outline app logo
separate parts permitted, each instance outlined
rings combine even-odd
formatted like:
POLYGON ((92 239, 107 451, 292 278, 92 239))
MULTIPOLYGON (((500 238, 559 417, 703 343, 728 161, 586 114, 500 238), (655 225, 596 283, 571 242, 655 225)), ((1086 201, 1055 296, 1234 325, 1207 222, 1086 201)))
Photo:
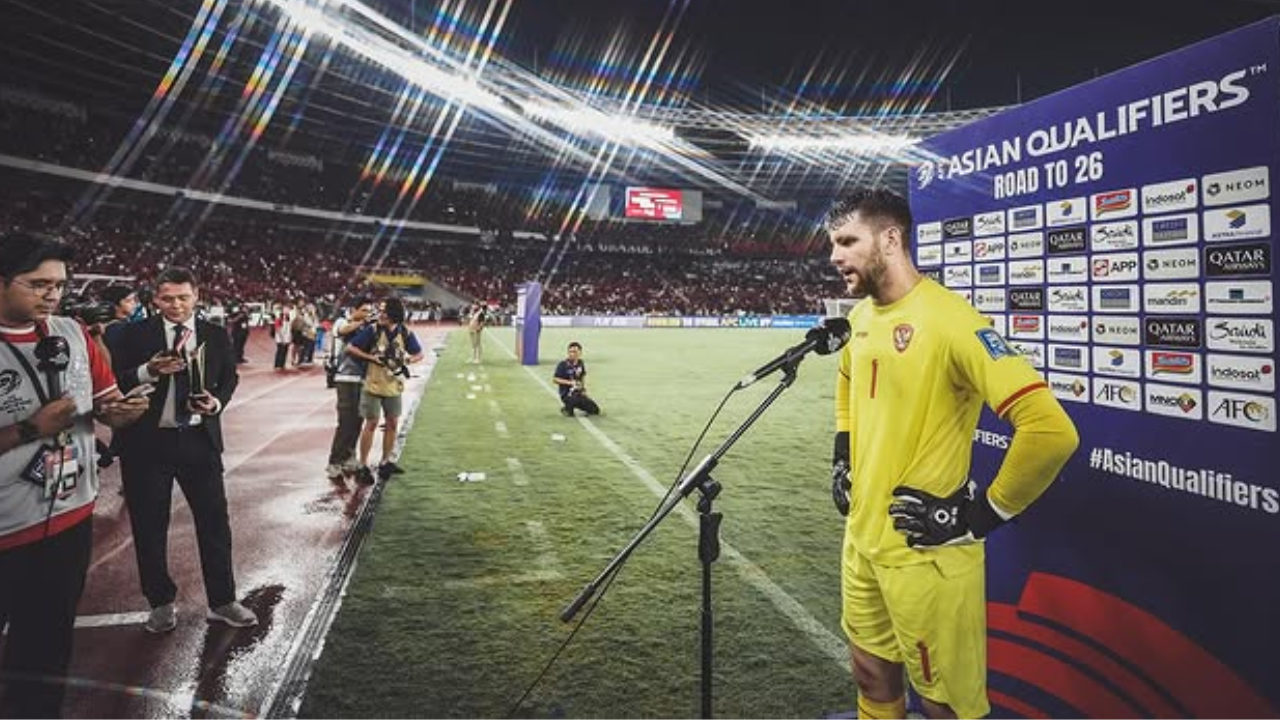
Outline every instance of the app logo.
POLYGON ((996 237, 982 240, 976 240, 973 244, 973 257, 977 260, 999 260, 1005 258, 1006 240, 1002 237, 996 237))
POLYGON ((1096 282, 1112 282, 1134 280, 1138 278, 1139 266, 1137 253, 1117 253, 1115 254, 1094 256, 1091 263, 1092 277, 1096 282))

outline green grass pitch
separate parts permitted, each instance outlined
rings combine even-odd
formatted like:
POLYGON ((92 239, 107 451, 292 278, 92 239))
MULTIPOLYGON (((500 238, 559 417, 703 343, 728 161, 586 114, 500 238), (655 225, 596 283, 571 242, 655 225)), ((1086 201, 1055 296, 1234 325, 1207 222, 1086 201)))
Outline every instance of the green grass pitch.
MULTIPOLYGON (((453 332, 425 391, 400 462, 408 471, 391 482, 311 682, 301 715, 309 717, 505 717, 571 629, 557 615, 646 522, 716 404, 740 377, 803 338, 797 330, 544 330, 538 366, 525 368, 514 359, 514 333, 510 328, 486 330, 484 365, 469 365, 466 334, 453 332), (562 417, 549 379, 569 340, 583 342, 590 392, 604 413, 587 421, 562 417), (459 472, 484 472, 484 481, 458 482, 459 472)), ((843 522, 830 501, 828 478, 836 356, 809 356, 795 383, 729 452, 712 475, 724 486, 715 508, 723 514, 721 559, 714 565, 715 714, 727 717, 819 717, 851 710, 856 702, 840 625, 839 557, 843 522)), ((693 499, 665 521, 633 555, 589 621, 518 712, 521 717, 693 717, 699 714, 700 571, 693 499)), ((695 463, 713 451, 777 384, 777 374, 735 394, 693 458, 695 463)))

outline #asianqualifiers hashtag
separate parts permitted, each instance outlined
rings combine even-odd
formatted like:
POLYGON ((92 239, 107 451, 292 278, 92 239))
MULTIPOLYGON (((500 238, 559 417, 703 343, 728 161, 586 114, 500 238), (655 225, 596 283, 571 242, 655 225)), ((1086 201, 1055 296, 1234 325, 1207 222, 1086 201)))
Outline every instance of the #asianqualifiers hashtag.
POLYGON ((1189 493, 1255 510, 1260 510, 1272 514, 1280 513, 1280 491, 1233 479, 1231 474, 1208 469, 1192 470, 1175 466, 1163 460, 1149 460, 1137 457, 1128 452, 1113 451, 1109 448, 1095 449, 1090 454, 1090 467, 1117 475, 1158 485, 1168 489, 1189 493))

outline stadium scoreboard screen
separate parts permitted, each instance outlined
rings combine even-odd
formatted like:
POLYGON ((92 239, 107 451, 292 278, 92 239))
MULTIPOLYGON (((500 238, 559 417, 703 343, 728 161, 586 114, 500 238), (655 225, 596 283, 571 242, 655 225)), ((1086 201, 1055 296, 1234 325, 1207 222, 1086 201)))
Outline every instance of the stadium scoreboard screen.
POLYGON ((703 221, 703 193, 698 190, 641 186, 628 186, 624 188, 613 188, 601 185, 594 188, 588 208, 588 216, 597 219, 611 219, 632 222, 664 224, 695 224, 703 221))

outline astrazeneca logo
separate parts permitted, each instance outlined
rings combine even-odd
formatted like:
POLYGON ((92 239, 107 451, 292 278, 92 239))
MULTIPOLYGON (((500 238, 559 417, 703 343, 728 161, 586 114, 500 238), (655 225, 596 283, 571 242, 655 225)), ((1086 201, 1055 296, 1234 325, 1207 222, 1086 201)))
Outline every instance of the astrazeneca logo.
POLYGON ((937 170, 935 164, 931 161, 925 160, 917 167, 915 174, 918 188, 922 190, 928 187, 933 181, 937 175, 937 170))
POLYGON ((1215 246, 1210 245, 1204 247, 1206 274, 1210 276, 1271 275, 1271 247, 1269 243, 1249 243, 1237 245, 1215 246))
POLYGON ((1204 205, 1209 206, 1218 206, 1264 199, 1269 196, 1269 169, 1266 165, 1256 167, 1204 176, 1202 180, 1204 195, 1204 205))

